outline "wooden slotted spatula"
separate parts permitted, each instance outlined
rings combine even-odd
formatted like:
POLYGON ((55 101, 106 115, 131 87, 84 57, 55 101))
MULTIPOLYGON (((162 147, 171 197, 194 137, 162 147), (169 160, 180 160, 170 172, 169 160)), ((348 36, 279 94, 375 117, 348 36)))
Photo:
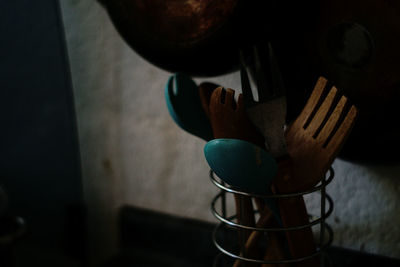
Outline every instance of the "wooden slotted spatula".
MULTIPOLYGON (((264 143, 264 138, 252 124, 247 117, 244 107, 243 100, 243 95, 239 95, 237 103, 234 98, 235 90, 218 87, 212 92, 209 107, 209 113, 212 129, 214 134, 214 138, 232 138, 247 141, 261 147, 264 143)), ((237 217, 240 224, 253 227, 255 226, 254 209, 253 210, 252 200, 250 197, 234 194, 237 217)), ((239 231, 241 243, 245 242, 249 236, 251 231, 243 229, 239 231)), ((244 256, 253 257, 258 257, 252 253, 256 251, 250 251, 248 256, 243 250, 242 252, 244 256)), ((253 264, 243 263, 243 266, 256 266, 253 264)))
MULTIPOLYGON (((355 123, 359 111, 354 105, 350 105, 348 99, 340 95, 336 87, 329 86, 326 78, 320 77, 312 93, 303 110, 296 120, 289 126, 286 132, 287 149, 290 159, 280 162, 280 173, 273 182, 274 191, 281 194, 298 192, 309 189, 318 183, 323 175, 327 172, 349 135, 355 123)), ((289 227, 308 224, 308 217, 303 198, 298 197, 280 199, 279 203, 282 220, 285 227, 289 227)), ((312 238, 312 232, 310 228, 306 228, 299 230, 286 232, 292 258, 301 258, 311 254, 316 250, 312 238)), ((318 266, 318 262, 308 260, 297 264, 297 266, 318 266)), ((264 214, 260 221, 264 220, 269 214, 264 214)))
POLYGON ((346 96, 340 95, 338 89, 333 86, 328 86, 328 81, 324 78, 320 76, 314 89, 303 110, 297 118, 288 128, 286 132, 286 140, 288 153, 293 160, 293 169, 294 175, 290 178, 290 182, 283 179, 275 181, 275 185, 282 189, 286 193, 302 191, 307 190, 316 185, 327 171, 337 156, 351 131, 355 123, 358 114, 358 110, 354 105, 350 105, 346 96))
MULTIPOLYGON (((289 126, 286 133, 286 138, 288 153, 291 159, 288 167, 283 169, 286 174, 279 176, 279 179, 275 179, 273 183, 274 191, 278 193, 293 193, 307 190, 318 184, 329 168, 340 151, 345 141, 352 129, 356 120, 358 112, 356 106, 348 104, 348 99, 344 96, 341 97, 336 87, 327 87, 327 79, 320 77, 305 107, 294 123, 289 126)), ((304 225, 308 223, 308 219, 303 197, 293 197, 291 198, 283 198, 279 200, 281 216, 285 227, 304 225)), ((315 246, 310 238, 311 232, 311 228, 304 228, 300 230, 287 231, 288 242, 292 257, 297 258, 305 257, 315 250, 315 246)), ((297 264, 297 266, 316 266, 312 259, 297 264)))

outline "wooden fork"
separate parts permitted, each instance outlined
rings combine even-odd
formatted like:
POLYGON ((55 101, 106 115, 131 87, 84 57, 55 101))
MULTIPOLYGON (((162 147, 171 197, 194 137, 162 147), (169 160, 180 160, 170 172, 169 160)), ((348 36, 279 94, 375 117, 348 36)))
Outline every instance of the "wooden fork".
POLYGON ((351 131, 355 123, 358 114, 358 110, 354 105, 350 105, 346 96, 340 95, 337 88, 333 86, 328 88, 328 81, 324 78, 320 76, 314 89, 303 110, 294 122, 288 128, 286 132, 286 140, 288 148, 288 153, 293 160, 293 170, 294 174, 288 182, 283 179, 275 181, 276 186, 286 193, 302 191, 309 189, 317 184, 329 168, 337 156, 351 131))
MULTIPOLYGON (((340 96, 337 88, 327 86, 328 82, 325 78, 320 77, 302 112, 286 131, 286 139, 289 158, 280 162, 279 172, 272 186, 274 192, 282 194, 299 192, 310 189, 318 183, 328 170, 348 137, 355 123, 359 111, 354 105, 350 105, 348 99, 344 96, 340 96)), ((308 224, 309 220, 303 197, 284 198, 279 199, 279 204, 283 227, 291 227, 308 224)), ((299 258, 307 256, 315 252, 315 245, 312 238, 312 232, 310 228, 304 228, 300 230, 287 231, 286 234, 292 258, 299 258)), ((319 266, 318 257, 295 264, 297 266, 319 266)), ((265 222, 259 227, 264 227, 268 222, 268 217, 272 218, 271 214, 266 212, 261 217, 258 222, 265 222)), ((253 232, 246 245, 252 247, 251 243, 257 240, 254 236, 259 233, 253 232)), ((272 266, 266 264, 262 266, 272 266)))
MULTIPOLYGON (((294 122, 287 130, 286 137, 288 152, 291 158, 291 163, 288 168, 286 175, 282 175, 274 181, 273 186, 277 193, 293 193, 307 190, 318 184, 329 168, 338 154, 354 125, 358 113, 357 108, 353 105, 348 104, 348 99, 344 96, 340 96, 336 87, 332 87, 328 88, 326 78, 320 77, 313 91, 302 112, 294 122)), ((279 200, 280 209, 284 227, 289 227, 303 225, 309 222, 303 198, 301 197, 294 197, 292 198, 283 198, 279 200)), ((315 246, 313 241, 309 240, 312 233, 311 228, 304 228, 300 230, 288 231, 286 233, 292 257, 297 258, 303 257, 312 254, 315 250, 315 246)), ((297 263, 297 266, 317 266, 316 258, 297 263)))

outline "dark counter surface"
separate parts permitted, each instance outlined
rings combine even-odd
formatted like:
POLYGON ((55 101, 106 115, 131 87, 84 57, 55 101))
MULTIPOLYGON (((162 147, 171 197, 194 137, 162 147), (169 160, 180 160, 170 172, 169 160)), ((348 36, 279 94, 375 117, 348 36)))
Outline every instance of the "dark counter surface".
MULTIPOLYGON (((137 267, 144 266, 148 267, 159 266, 169 266, 173 267, 188 266, 198 267, 212 266, 215 258, 219 252, 215 247, 212 241, 212 234, 215 224, 196 220, 169 215, 147 210, 126 206, 121 209, 119 218, 121 239, 121 247, 120 254, 116 256, 104 266, 122 267, 133 266, 137 267)), ((375 266, 395 267, 400 266, 400 260, 361 252, 332 246, 327 251, 327 255, 331 262, 333 267, 339 267, 362 266, 364 267, 375 266)))

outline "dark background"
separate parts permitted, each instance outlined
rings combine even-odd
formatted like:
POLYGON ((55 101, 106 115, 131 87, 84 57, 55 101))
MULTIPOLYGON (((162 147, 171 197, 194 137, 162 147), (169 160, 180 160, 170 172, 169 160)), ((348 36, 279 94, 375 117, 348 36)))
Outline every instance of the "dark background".
POLYGON ((58 1, 48 0, 33 1, 16 0, 12 1, 0 1, 0 120, 1 124, 0 139, 0 184, 8 194, 9 200, 8 215, 19 215, 26 220, 27 232, 23 239, 19 242, 18 261, 25 266, 62 266, 60 261, 82 258, 84 245, 84 212, 77 135, 71 81, 66 51, 63 28, 58 1))
MULTIPOLYGON (((6 216, 20 216, 26 220, 27 232, 17 243, 15 258, 18 266, 82 266, 85 262, 85 211, 82 188, 78 138, 75 118, 71 79, 58 0, 28 1, 24 0, 0 1, 0 117, 1 128, 0 135, 0 183, 10 198, 6 216)), ((159 259, 158 263, 172 262, 170 266, 178 266, 174 261, 179 260, 188 266, 187 262, 192 262, 209 264, 216 252, 210 241, 212 225, 154 214, 128 207, 122 210, 120 217, 122 244, 126 249, 111 262, 110 266, 138 266, 159 259), (193 256, 192 251, 200 252, 193 256), (185 254, 185 259, 178 258, 185 254), (189 251, 185 251, 182 243, 189 251)), ((330 251, 333 261, 339 262, 335 266, 355 266, 360 263, 366 266, 376 266, 379 262, 386 266, 396 266, 397 262, 391 261, 394 265, 384 264, 385 259, 352 252, 335 249, 330 251)), ((297 38, 294 34, 289 38, 297 38)))

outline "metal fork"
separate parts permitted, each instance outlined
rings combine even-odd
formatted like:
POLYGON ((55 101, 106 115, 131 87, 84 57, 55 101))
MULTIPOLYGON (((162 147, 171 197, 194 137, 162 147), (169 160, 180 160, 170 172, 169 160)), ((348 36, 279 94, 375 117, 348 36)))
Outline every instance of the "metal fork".
POLYGON ((254 125, 255 125, 265 138, 265 147, 274 157, 278 158, 287 154, 286 144, 284 134, 284 128, 286 120, 286 111, 287 107, 286 102, 285 90, 282 78, 271 43, 268 42, 266 45, 255 45, 249 50, 240 50, 241 67, 240 72, 244 102, 248 116, 254 125), (252 89, 258 94, 258 101, 255 101, 252 89))

